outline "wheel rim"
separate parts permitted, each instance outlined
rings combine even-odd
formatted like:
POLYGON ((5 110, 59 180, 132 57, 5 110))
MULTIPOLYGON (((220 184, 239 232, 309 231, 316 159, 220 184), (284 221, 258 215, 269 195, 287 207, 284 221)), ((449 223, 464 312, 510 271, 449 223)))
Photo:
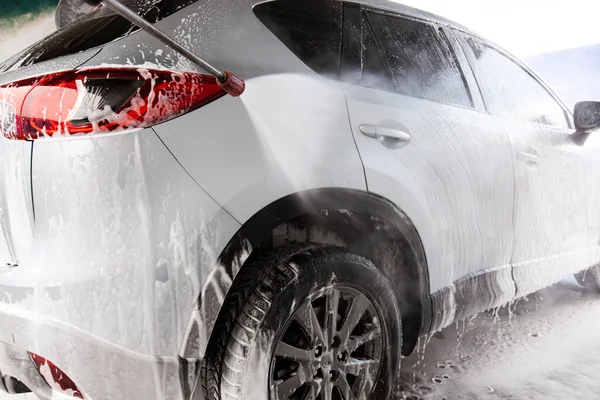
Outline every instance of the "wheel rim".
POLYGON ((384 343, 379 317, 374 306, 367 296, 353 288, 342 286, 333 286, 318 292, 296 309, 286 323, 282 334, 276 342, 269 372, 270 399, 277 400, 339 400, 368 399, 377 381, 381 369, 384 343))

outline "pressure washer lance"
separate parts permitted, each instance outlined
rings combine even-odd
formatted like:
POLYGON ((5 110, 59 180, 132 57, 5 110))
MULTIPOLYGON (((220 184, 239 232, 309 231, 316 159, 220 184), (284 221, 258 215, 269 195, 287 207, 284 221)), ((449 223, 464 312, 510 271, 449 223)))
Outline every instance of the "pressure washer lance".
POLYGON ((228 71, 220 71, 188 50, 156 27, 148 22, 126 6, 122 4, 117 0, 84 0, 86 3, 96 7, 102 4, 110 8, 119 15, 154 37, 166 45, 172 48, 217 79, 219 86, 230 95, 234 97, 240 96, 245 91, 245 81, 228 71))

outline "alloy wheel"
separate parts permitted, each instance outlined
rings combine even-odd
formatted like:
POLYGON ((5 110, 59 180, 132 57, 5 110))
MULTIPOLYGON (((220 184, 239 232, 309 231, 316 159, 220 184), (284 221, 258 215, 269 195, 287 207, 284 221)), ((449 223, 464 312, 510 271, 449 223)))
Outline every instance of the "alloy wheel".
POLYGON ((271 362, 269 377, 270 399, 275 400, 364 400, 368 399, 376 383, 381 369, 384 340, 378 315, 373 304, 366 295, 353 288, 334 285, 317 293, 297 308, 288 320, 275 346, 271 362))

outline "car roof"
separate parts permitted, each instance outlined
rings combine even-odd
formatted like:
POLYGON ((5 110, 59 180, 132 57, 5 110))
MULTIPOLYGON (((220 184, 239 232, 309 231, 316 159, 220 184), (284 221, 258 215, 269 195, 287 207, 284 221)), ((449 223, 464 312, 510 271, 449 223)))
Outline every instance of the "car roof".
POLYGON ((412 7, 408 6, 396 1, 384 0, 339 0, 348 3, 354 3, 389 11, 395 13, 447 26, 457 29, 476 36, 479 36, 468 28, 456 22, 435 14, 412 7))
MULTIPOLYGON (((356 3, 381 9, 423 20, 452 27, 459 30, 478 36, 468 28, 455 22, 435 14, 402 4, 400 2, 387 0, 338 0, 348 3, 356 3)), ((55 16, 57 27, 61 27, 85 14, 89 13, 94 7, 87 6, 83 0, 60 0, 57 7, 55 16)), ((142 0, 127 0, 126 2, 144 1, 142 0)), ((254 0, 254 4, 259 2, 254 0)), ((301 2, 303 0, 296 0, 301 2)), ((259 1, 264 2, 265 0, 259 1)))

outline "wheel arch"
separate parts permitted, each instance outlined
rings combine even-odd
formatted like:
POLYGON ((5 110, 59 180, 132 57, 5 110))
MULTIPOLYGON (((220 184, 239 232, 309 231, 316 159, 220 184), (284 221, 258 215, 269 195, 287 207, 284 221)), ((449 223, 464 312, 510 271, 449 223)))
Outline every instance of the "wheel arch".
POLYGON ((216 266, 206 280, 179 355, 185 358, 204 357, 216 321, 220 314, 228 311, 221 308, 236 277, 251 254, 257 250, 277 247, 296 242, 310 242, 345 246, 353 253, 365 256, 375 262, 394 286, 402 313, 403 331, 404 338, 402 352, 407 355, 414 349, 419 335, 428 331, 431 319, 431 309, 429 285, 429 274, 424 249, 419 235, 410 218, 392 202, 376 194, 360 190, 339 188, 321 188, 295 193, 284 197, 263 208, 243 224, 221 253, 216 266))

